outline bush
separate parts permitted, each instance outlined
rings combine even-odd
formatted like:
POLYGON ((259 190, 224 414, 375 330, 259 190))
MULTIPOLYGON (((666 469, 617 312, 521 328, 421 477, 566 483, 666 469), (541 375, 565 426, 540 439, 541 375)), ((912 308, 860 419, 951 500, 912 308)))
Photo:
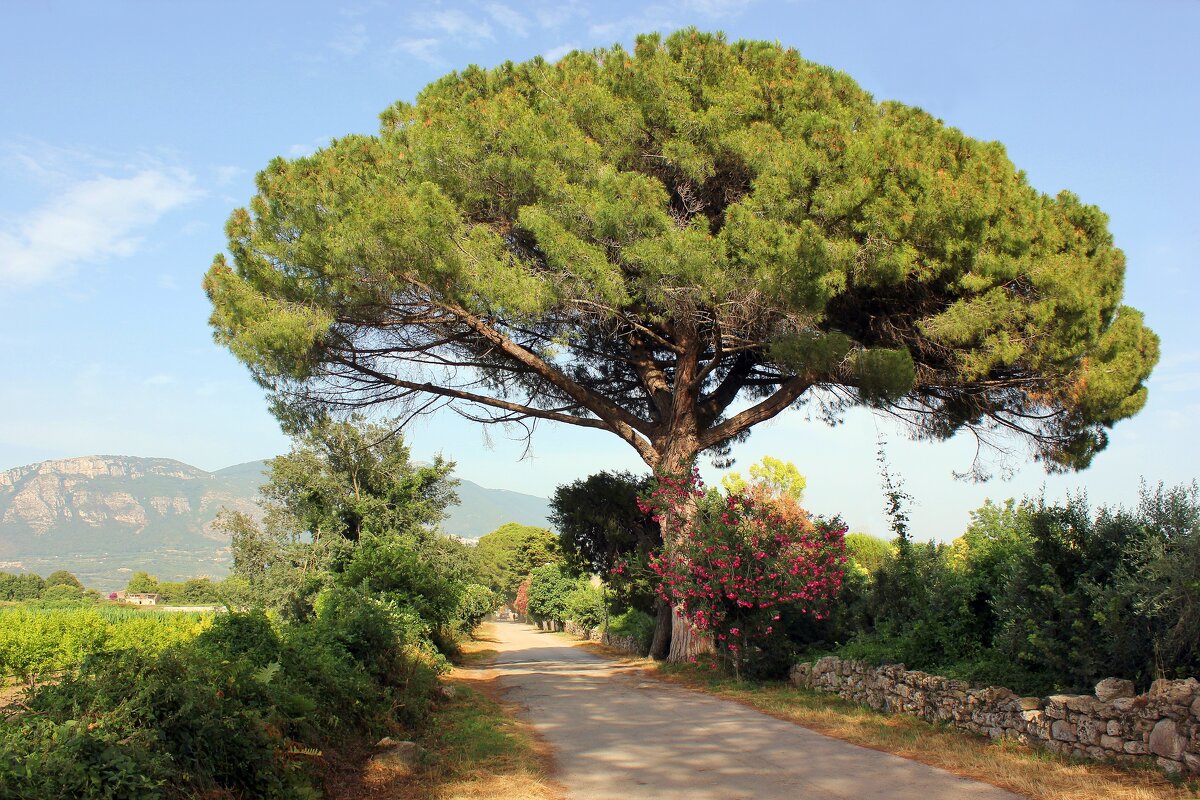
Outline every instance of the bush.
POLYGON ((627 636, 635 638, 644 650, 649 648, 653 637, 656 623, 655 618, 644 612, 636 609, 630 609, 609 619, 609 634, 616 636, 627 636))
POLYGON ((585 580, 580 580, 576 586, 565 598, 565 619, 572 620, 583 627, 589 629, 600 626, 607 616, 602 592, 585 580))
POLYGON ((303 782, 281 756, 287 744, 271 723, 268 689, 245 662, 226 662, 200 650, 171 650, 154 658, 131 652, 95 655, 81 674, 38 689, 28 701, 33 714, 17 719, 18 737, 5 736, 0 764, 24 764, 22 779, 0 774, 0 784, 12 798, 72 797, 85 798, 185 797, 219 789, 250 797, 282 798, 295 796, 303 782))
POLYGON ((463 630, 469 633, 475 629, 496 607, 498 603, 498 597, 487 587, 480 584, 467 584, 460 598, 459 606, 456 616, 463 630))

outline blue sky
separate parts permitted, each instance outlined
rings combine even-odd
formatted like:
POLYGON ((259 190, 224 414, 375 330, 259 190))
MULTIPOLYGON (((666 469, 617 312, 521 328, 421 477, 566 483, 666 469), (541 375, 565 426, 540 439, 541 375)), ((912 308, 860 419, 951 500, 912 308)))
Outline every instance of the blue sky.
MULTIPOLYGON (((215 2, 187 3, 109 2, 4 3, 5 46, 0 53, 0 317, 4 323, 0 363, 0 469, 50 458, 100 453, 173 457, 210 470, 279 453, 287 445, 245 370, 211 341, 200 277, 223 244, 223 220, 253 192, 253 176, 272 156, 309 153, 336 135, 375 131, 378 112, 452 69, 631 41, 635 33, 690 25, 794 46, 808 58, 846 71, 877 97, 918 105, 978 138, 1001 140, 1035 187, 1049 193, 1067 187, 1110 214, 1112 232, 1128 256, 1127 302, 1142 309, 1164 344, 1143 414, 1116 427, 1109 447, 1086 473, 1051 478, 1017 458, 1015 476, 976 486, 951 477, 971 462, 971 442, 911 443, 891 423, 860 411, 833 430, 794 412, 760 428, 735 452, 743 469, 765 453, 791 460, 809 477, 808 504, 821 513, 842 513, 854 528, 885 534, 874 441, 881 432, 889 439, 889 457, 914 497, 913 526, 919 537, 953 538, 983 499, 1086 489, 1094 502, 1133 503, 1141 479, 1179 483, 1198 477, 1200 360, 1196 261, 1200 251, 1200 56, 1200 3, 1182 0, 1150 2, 754 2, 750 0, 689 0, 671 3, 474 2, 412 3, 215 2)), ((559 483, 603 468, 641 468, 631 449, 603 433, 548 426, 537 431, 530 459, 502 433, 446 416, 418 422, 408 433, 415 455, 426 458, 439 451, 459 462, 459 475, 486 485, 546 495, 559 483)))

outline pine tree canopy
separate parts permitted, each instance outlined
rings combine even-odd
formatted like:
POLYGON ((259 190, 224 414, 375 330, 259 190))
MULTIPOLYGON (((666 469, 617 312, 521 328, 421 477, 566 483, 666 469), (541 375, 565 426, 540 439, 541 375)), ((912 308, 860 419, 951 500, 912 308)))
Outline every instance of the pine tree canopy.
POLYGON ((205 280, 215 332, 271 393, 278 415, 297 424, 331 410, 397 403, 422 412, 447 404, 475 420, 526 424, 549 420, 606 430, 626 440, 651 466, 679 468, 704 450, 719 452, 759 422, 806 402, 833 419, 849 406, 865 404, 900 415, 922 436, 1016 434, 1048 468, 1083 468, 1107 442, 1107 428, 1142 409, 1159 342, 1135 309, 1122 305, 1124 255, 1114 244, 1103 212, 1065 191, 1052 198, 1033 189, 999 143, 976 141, 915 107, 875 100, 847 76, 778 45, 683 30, 668 37, 641 36, 632 52, 612 48, 452 73, 384 112, 378 136, 349 135, 308 157, 273 160, 257 179, 257 195, 227 223, 231 261, 218 255, 205 280))

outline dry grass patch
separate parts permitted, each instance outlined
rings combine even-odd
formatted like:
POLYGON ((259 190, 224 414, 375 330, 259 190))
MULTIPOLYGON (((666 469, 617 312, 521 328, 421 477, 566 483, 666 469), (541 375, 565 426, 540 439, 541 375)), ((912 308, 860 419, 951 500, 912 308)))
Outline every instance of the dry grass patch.
POLYGON ((1181 800, 1198 797, 1196 786, 1168 779, 1151 764, 1141 768, 1097 762, 1081 762, 1007 740, 994 741, 904 715, 889 715, 830 696, 780 685, 737 682, 694 668, 663 665, 657 674, 666 680, 740 702, 781 719, 792 721, 811 729, 855 744, 895 754, 1006 789, 1034 800, 1181 800))

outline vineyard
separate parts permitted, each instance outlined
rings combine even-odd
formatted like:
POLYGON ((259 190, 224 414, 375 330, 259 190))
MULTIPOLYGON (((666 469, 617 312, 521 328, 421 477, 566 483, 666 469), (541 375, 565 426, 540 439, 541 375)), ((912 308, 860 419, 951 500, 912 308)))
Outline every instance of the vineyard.
POLYGON ((88 658, 99 653, 133 650, 154 657, 172 646, 192 639, 210 625, 212 613, 166 613, 116 606, 41 608, 30 606, 0 607, 0 684, 18 680, 32 685, 39 680, 76 668, 88 658))

